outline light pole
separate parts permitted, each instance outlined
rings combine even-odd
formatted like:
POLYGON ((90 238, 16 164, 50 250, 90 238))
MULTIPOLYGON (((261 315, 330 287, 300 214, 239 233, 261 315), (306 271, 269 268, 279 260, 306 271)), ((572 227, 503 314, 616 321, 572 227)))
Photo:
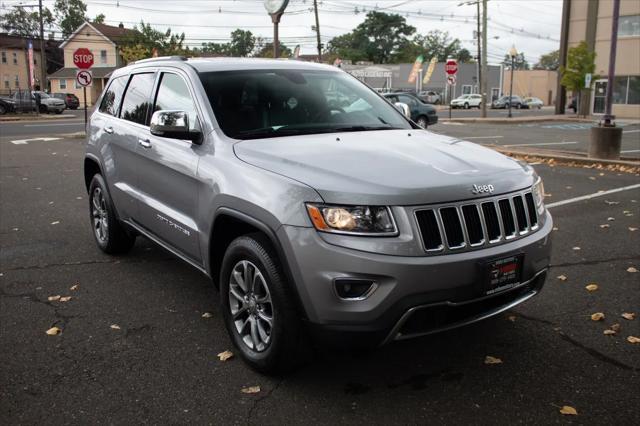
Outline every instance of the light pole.
POLYGON ((508 118, 512 118, 512 109, 513 87, 514 72, 515 64, 515 60, 517 55, 517 51, 514 45, 512 45, 512 46, 508 53, 511 58, 511 75, 510 84, 509 101, 508 103, 509 107, 508 114, 508 118))
POLYGON ((274 25, 274 59, 278 59, 280 55, 279 42, 279 36, 278 27, 282 14, 283 16, 284 11, 288 4, 289 0, 264 0, 264 6, 271 18, 274 25))

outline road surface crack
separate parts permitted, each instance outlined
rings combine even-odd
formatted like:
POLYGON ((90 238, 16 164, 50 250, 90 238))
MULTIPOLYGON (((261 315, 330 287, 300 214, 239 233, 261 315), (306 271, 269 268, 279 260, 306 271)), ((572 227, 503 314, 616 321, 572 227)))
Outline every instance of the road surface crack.
POLYGON ((589 347, 569 336, 561 330, 559 326, 550 321, 524 314, 518 312, 518 316, 526 320, 538 322, 548 325, 553 326, 554 331, 558 333, 562 339, 587 353, 600 361, 604 362, 622 369, 635 372, 640 370, 639 368, 628 365, 613 358, 593 348, 589 347))
POLYGON ((253 416, 259 405, 262 401, 267 399, 278 389, 285 379, 283 378, 278 381, 265 395, 257 399, 255 399, 248 413, 246 424, 250 424, 253 416))

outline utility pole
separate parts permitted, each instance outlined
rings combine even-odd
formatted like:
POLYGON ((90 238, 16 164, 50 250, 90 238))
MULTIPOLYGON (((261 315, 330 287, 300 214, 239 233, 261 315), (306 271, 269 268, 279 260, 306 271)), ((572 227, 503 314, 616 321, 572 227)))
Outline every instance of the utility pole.
MULTIPOLYGON (((481 85, 480 83, 482 100, 481 107, 481 117, 487 117, 487 71, 488 73, 487 66, 487 0, 482 0, 483 5, 482 18, 482 54, 481 77, 481 85)), ((479 10, 479 4, 478 7, 479 10)))
POLYGON ((314 0, 314 7, 316 27, 317 39, 318 58, 318 62, 321 63, 322 61, 322 48, 321 39, 320 28, 318 10, 317 4, 317 0, 314 0))
POLYGON ((480 0, 476 1, 477 11, 477 29, 476 33, 477 55, 477 82, 480 94, 482 95, 483 91, 482 81, 481 56, 481 33, 480 28, 481 24, 480 7, 480 0))
POLYGON ((46 91, 47 87, 47 71, 46 56, 44 36, 43 14, 42 5, 42 0, 39 0, 39 13, 40 35, 40 63, 41 68, 40 89, 42 91, 46 91))

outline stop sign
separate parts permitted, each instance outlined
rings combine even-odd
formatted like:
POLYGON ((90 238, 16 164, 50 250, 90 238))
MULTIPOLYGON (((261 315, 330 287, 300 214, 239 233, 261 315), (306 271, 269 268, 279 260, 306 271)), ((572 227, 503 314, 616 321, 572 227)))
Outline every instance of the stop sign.
POLYGON ((447 59, 445 66, 445 72, 449 75, 455 75, 457 72, 458 68, 457 64, 457 60, 453 59, 447 59))
POLYGON ((85 48, 78 48, 73 54, 73 61, 76 67, 80 69, 89 69, 94 63, 94 57, 92 53, 89 49, 85 48))

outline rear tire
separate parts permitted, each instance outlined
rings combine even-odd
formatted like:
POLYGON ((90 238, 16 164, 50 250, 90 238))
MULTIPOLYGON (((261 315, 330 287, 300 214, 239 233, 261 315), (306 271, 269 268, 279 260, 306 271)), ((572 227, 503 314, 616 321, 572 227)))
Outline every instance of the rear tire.
POLYGON ((421 116, 416 120, 416 124, 422 128, 425 129, 427 129, 428 125, 428 120, 425 116, 421 116))
POLYGON ((48 113, 48 110, 46 105, 40 105, 39 107, 39 111, 41 114, 48 113))
POLYGON ((236 238, 227 248, 222 264, 220 279, 220 297, 225 325, 232 341, 246 363, 255 370, 267 374, 274 374, 294 369, 305 357, 303 353, 308 346, 302 332, 302 320, 296 308, 295 301, 287 282, 276 254, 269 240, 262 234, 256 233, 236 238))
POLYGON ((111 199, 105 182, 103 178, 100 174, 96 174, 92 178, 89 189, 89 205, 90 217, 94 238, 99 248, 104 252, 108 254, 115 254, 124 253, 131 249, 134 243, 136 237, 127 231, 118 220, 115 208, 111 199))
POLYGON ((469 104, 467 103, 464 104, 464 109, 469 109, 469 104))

